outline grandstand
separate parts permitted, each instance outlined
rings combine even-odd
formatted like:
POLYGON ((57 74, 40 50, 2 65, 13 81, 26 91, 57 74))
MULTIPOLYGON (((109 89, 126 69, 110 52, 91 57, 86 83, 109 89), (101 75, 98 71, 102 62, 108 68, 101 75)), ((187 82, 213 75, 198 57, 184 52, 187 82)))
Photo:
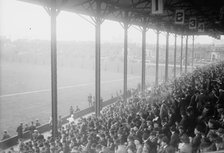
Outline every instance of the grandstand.
POLYGON ((224 65, 223 61, 216 62, 199 68, 194 68, 194 38, 198 35, 208 35, 217 39, 224 33, 224 15, 223 11, 224 3, 222 0, 201 0, 195 1, 173 0, 169 1, 157 0, 47 0, 21 0, 43 6, 51 19, 51 54, 50 58, 51 86, 51 122, 25 132, 21 128, 17 128, 18 136, 8 138, 0 142, 0 148, 6 149, 18 144, 19 151, 24 153, 29 152, 63 152, 67 153, 71 152, 78 153, 84 152, 89 153, 124 153, 128 152, 137 153, 167 153, 184 152, 191 153, 216 151, 221 152, 224 148, 224 65), (95 65, 94 69, 95 75, 95 101, 94 106, 75 113, 70 113, 71 117, 68 124, 68 116, 58 119, 58 77, 57 73, 58 69, 57 62, 56 20, 57 16, 62 10, 91 16, 91 22, 95 27, 95 65), (120 22, 124 30, 123 62, 123 94, 104 102, 101 99, 101 40, 100 35, 101 29, 101 25, 105 19, 114 20, 120 22), (128 82, 128 28, 132 25, 138 26, 142 34, 141 83, 138 90, 129 91, 127 86, 128 82), (157 33, 156 46, 156 53, 155 70, 153 85, 150 90, 147 90, 146 81, 146 31, 153 28, 157 33), (159 37, 161 31, 166 31, 166 37, 165 56, 163 82, 159 82, 159 66, 161 69, 161 64, 159 64, 159 37), (173 78, 169 77, 171 72, 169 61, 169 39, 171 34, 175 35, 173 66, 173 78), (177 59, 177 37, 179 35, 181 40, 180 49, 180 59, 177 59), (192 35, 192 55, 190 63, 189 61, 189 46, 188 41, 192 35), (45 139, 43 133, 50 130, 52 135, 45 139), (180 77, 177 73, 177 66, 180 71, 180 77), (95 113, 87 117, 82 117, 91 113, 95 113), (71 121, 71 118, 80 120, 71 121), (178 67, 176 60, 180 61, 178 67), (23 141, 28 139, 28 143, 23 141))

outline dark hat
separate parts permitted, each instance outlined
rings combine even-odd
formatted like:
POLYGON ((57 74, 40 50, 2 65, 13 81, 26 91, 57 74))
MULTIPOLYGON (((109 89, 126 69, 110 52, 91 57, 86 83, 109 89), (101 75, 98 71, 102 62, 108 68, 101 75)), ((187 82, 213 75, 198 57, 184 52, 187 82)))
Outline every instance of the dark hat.
POLYGON ((141 143, 142 140, 141 139, 139 136, 135 136, 134 139, 135 140, 137 140, 141 143))
POLYGON ((181 111, 180 114, 186 116, 186 111, 181 111))
POLYGON ((203 132, 203 127, 201 125, 197 125, 195 128, 197 131, 202 132, 203 132))
POLYGON ((223 109, 223 105, 221 104, 217 104, 217 109, 223 109))
POLYGON ((176 129, 175 125, 173 125, 170 127, 170 131, 174 131, 172 132, 176 131, 176 129))
POLYGON ((129 134, 128 139, 134 141, 134 138, 131 134, 130 136, 129 134))
POLYGON ((199 90, 195 90, 195 93, 200 93, 200 91, 199 90))
POLYGON ((103 134, 100 134, 100 137, 105 138, 105 134, 101 133, 103 134))
POLYGON ((171 147, 167 147, 166 152, 169 153, 173 153, 174 151, 175 150, 171 147))
POLYGON ((144 132, 142 138, 143 140, 147 140, 149 138, 150 134, 149 132, 144 132))
POLYGON ((214 125, 217 124, 217 121, 213 119, 210 119, 209 122, 214 125))
POLYGON ((162 138, 162 142, 163 142, 167 144, 169 143, 169 138, 168 140, 167 136, 165 136, 162 138))
POLYGON ((201 146, 200 144, 201 148, 206 148, 210 146, 212 144, 210 140, 206 137, 205 137, 201 139, 201 146))
POLYGON ((192 106, 188 106, 190 107, 187 107, 186 111, 189 112, 193 111, 193 107, 192 106))
POLYGON ((224 134, 224 129, 223 128, 219 128, 217 131, 218 133, 223 134, 224 134))
POLYGON ((189 143, 190 141, 189 137, 185 134, 183 134, 180 139, 181 139, 181 141, 185 143, 189 143))
POLYGON ((156 136, 157 132, 155 131, 153 131, 149 134, 152 136, 156 136))
POLYGON ((214 142, 217 143, 222 143, 223 142, 222 138, 218 136, 218 137, 215 138, 214 142))
POLYGON ((146 122, 151 125, 152 125, 152 121, 151 120, 147 120, 146 122))
POLYGON ((206 103, 208 104, 205 104, 205 108, 208 109, 211 107, 210 104, 206 103))
POLYGON ((180 129, 184 130, 184 128, 181 124, 180 126, 179 124, 178 129, 180 129))

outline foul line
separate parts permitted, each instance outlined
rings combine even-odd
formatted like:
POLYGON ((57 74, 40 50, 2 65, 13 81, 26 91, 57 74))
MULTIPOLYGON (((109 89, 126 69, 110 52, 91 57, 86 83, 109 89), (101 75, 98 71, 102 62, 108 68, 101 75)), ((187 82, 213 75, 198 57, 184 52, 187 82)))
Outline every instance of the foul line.
MULTIPOLYGON (((14 93, 10 94, 0 95, 0 98, 10 97, 15 96, 22 95, 31 94, 45 92, 49 92, 52 90, 48 89, 44 89, 40 90, 29 91, 14 93)), ((82 87, 90 85, 94 85, 96 83, 92 83, 92 82, 90 83, 86 83, 74 85, 66 86, 58 87, 58 90, 73 88, 78 87, 82 87)), ((119 79, 115 80, 103 81, 100 83, 104 84, 108 83, 115 82, 123 81, 123 79, 119 79)), ((130 77, 132 78, 128 78, 128 80, 140 78, 141 77, 130 77)))

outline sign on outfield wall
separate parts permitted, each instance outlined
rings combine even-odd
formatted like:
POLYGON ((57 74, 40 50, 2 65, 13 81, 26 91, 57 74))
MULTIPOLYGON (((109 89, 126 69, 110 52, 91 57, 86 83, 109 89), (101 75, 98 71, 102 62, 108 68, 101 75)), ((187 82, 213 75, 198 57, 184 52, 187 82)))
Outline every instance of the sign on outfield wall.
POLYGON ((196 17, 191 17, 189 20, 189 29, 192 30, 196 29, 197 28, 197 24, 196 17))
POLYGON ((175 24, 184 24, 185 14, 184 15, 184 10, 176 10, 175 15, 175 24))
POLYGON ((162 14, 163 12, 163 0, 152 0, 152 4, 151 2, 152 5, 151 6, 152 14, 162 14))

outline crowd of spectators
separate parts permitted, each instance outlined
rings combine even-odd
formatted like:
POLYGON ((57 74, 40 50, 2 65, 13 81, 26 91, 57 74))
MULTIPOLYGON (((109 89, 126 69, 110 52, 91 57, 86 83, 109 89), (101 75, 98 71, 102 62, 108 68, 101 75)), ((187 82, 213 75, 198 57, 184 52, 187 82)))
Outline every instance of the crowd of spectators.
POLYGON ((195 69, 193 73, 189 73, 167 83, 163 83, 149 91, 142 93, 135 94, 126 102, 121 99, 113 104, 103 108, 101 112, 101 116, 97 118, 93 115, 85 118, 81 118, 78 122, 72 122, 59 128, 59 136, 55 141, 51 137, 45 138, 38 131, 32 141, 26 142, 20 141, 19 146, 20 152, 25 153, 104 153, 173 153, 177 152, 182 153, 193 153, 224 150, 224 63, 221 62, 204 67, 195 69))
MULTIPOLYGON (((38 119, 37 118, 35 124, 32 120, 30 126, 27 122, 25 125, 25 127, 22 122, 20 124, 17 128, 16 130, 18 138, 23 138, 24 133, 26 132, 30 132, 32 134, 36 128, 40 126, 41 125, 38 119)), ((7 131, 8 130, 4 130, 3 135, 1 140, 3 141, 11 137, 7 131)))
POLYGON ((39 123, 39 120, 37 119, 35 124, 32 120, 30 125, 29 126, 27 122, 25 125, 25 128, 22 122, 20 124, 17 128, 16 130, 18 138, 19 139, 23 139, 24 135, 25 132, 29 132, 31 140, 32 138, 32 136, 34 132, 37 128, 38 127, 42 124, 39 123))

